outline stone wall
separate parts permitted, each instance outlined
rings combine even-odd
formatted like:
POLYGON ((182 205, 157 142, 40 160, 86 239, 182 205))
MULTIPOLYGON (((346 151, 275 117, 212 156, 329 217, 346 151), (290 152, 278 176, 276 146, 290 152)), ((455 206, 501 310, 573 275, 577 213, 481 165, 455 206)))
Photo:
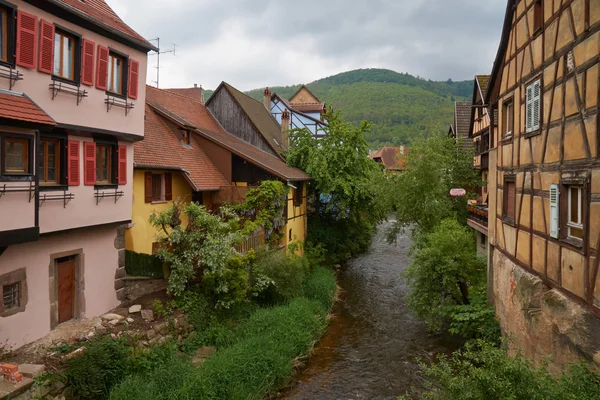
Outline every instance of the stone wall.
POLYGON ((561 372, 565 365, 584 359, 600 368, 600 319, 561 292, 546 285, 537 277, 527 272, 498 251, 495 251, 493 256, 494 292, 496 313, 499 319, 504 336, 509 338, 509 346, 512 353, 521 352, 538 363, 550 360, 550 370, 555 373, 561 372))

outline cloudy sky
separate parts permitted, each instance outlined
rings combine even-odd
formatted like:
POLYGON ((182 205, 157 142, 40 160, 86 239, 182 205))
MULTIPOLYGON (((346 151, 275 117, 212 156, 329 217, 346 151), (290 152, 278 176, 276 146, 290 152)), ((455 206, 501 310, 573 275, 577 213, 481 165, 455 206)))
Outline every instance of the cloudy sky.
MULTIPOLYGON (((223 79, 243 90, 272 86, 306 83, 341 72, 359 68, 386 68, 435 80, 457 80, 470 79, 477 73, 489 73, 497 50, 507 0, 168 0, 106 0, 130 26, 147 38, 160 37, 162 50, 170 49, 173 43, 177 45, 177 56, 166 54, 161 57, 161 87, 189 87, 196 83, 213 90, 223 79)), ((156 56, 149 56, 149 82, 155 79, 156 56)))

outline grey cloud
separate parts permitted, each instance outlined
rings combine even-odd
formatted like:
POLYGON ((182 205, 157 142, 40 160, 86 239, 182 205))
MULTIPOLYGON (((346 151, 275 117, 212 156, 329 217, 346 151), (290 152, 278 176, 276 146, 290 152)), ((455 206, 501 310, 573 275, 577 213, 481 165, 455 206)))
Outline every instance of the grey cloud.
POLYGON ((489 73, 497 49, 507 0, 294 0, 118 0, 107 0, 127 23, 146 37, 160 36, 165 48, 176 42, 180 47, 179 58, 164 57, 161 79, 167 85, 189 86, 196 81, 212 88, 222 80, 228 80, 244 89, 270 85, 286 85, 310 81, 348 69, 370 67, 382 67, 438 80, 472 78, 475 73, 489 73))

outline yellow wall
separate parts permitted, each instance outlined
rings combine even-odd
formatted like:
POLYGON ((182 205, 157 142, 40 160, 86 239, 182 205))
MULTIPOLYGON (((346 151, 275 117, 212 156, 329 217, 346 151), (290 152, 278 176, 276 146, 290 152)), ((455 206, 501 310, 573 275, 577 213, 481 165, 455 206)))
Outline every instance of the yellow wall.
POLYGON ((286 247, 293 243, 305 241, 307 233, 307 218, 306 214, 307 200, 306 198, 307 192, 306 184, 304 184, 303 197, 303 201, 300 207, 294 207, 293 198, 293 189, 290 188, 288 195, 288 213, 287 217, 288 221, 284 229, 285 234, 284 241, 286 247), (290 229, 292 235, 292 239, 290 242, 290 229))
MULTIPOLYGON (((152 254, 152 243, 156 241, 156 231, 149 222, 149 218, 153 211, 161 211, 165 210, 172 205, 173 201, 158 203, 145 203, 145 187, 144 175, 147 170, 143 170, 135 169, 133 185, 134 197, 132 216, 133 227, 126 230, 126 249, 141 253, 152 254)), ((153 173, 172 172, 172 188, 173 200, 181 199, 186 202, 191 201, 192 190, 187 181, 181 172, 173 171, 168 171, 152 170, 153 173)))

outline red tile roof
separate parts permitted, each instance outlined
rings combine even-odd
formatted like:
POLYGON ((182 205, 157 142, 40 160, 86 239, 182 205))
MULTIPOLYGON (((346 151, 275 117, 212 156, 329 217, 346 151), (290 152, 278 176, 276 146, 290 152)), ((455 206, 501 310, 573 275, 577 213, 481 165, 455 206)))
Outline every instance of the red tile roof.
POLYGON ((53 126, 57 123, 46 113, 40 108, 28 97, 24 94, 2 90, 0 90, 0 118, 11 120, 20 121, 53 126))
POLYGON ((94 20, 100 24, 126 35, 134 39, 151 48, 155 47, 125 23, 104 0, 54 0, 54 2, 68 9, 74 9, 79 12, 94 20))
POLYGON ((139 168, 147 167, 160 168, 175 168, 184 170, 186 176, 196 191, 211 190, 217 190, 221 187, 229 184, 200 147, 193 140, 189 146, 182 145, 177 136, 152 108, 146 105, 145 120, 144 140, 134 143, 134 158, 135 166, 139 168))
POLYGON ((383 164, 387 170, 403 170, 405 167, 407 152, 408 152, 405 146, 400 147, 385 147, 378 151, 373 152, 368 156, 372 159, 383 164))
POLYGON ((165 89, 165 90, 185 96, 193 99, 202 103, 204 103, 204 100, 203 91, 202 87, 193 87, 191 88, 173 88, 165 89))
POLYGON ((146 97, 147 102, 154 110, 181 125, 194 129, 197 133, 255 165, 274 175, 286 180, 295 181, 310 180, 309 176, 300 170, 286 165, 282 160, 259 149, 226 132, 212 115, 206 106, 188 97, 171 92, 147 86, 146 97))

